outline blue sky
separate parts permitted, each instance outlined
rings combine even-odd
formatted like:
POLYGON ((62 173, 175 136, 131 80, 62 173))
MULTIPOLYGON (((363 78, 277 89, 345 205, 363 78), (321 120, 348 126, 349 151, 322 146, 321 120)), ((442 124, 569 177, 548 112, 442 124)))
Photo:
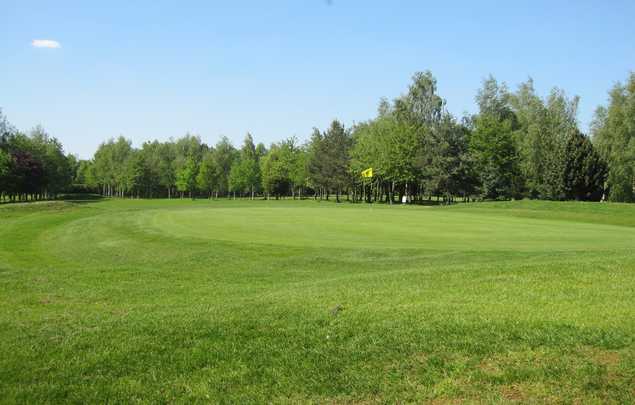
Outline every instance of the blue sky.
POLYGON ((0 106, 13 124, 23 130, 40 124, 63 142, 67 151, 89 158, 102 140, 122 134, 138 145, 147 140, 183 136, 188 130, 212 145, 224 134, 239 145, 247 131, 266 144, 294 135, 304 141, 314 126, 323 128, 336 117, 348 125, 374 117, 380 96, 392 98, 404 92, 414 71, 430 69, 438 80, 439 93, 447 100, 449 110, 456 115, 475 111, 474 96, 483 79, 490 74, 514 87, 531 76, 543 96, 555 85, 581 97, 579 121, 585 131, 596 107, 606 102, 608 89, 635 68, 635 2, 631 1, 496 1, 447 1, 443 2, 347 0, 245 1, 119 1, 89 2, 0 0, 3 15, 0 30, 0 51, 4 58, 0 72, 0 106), (60 48, 34 47, 32 41, 40 38, 59 42, 60 48))

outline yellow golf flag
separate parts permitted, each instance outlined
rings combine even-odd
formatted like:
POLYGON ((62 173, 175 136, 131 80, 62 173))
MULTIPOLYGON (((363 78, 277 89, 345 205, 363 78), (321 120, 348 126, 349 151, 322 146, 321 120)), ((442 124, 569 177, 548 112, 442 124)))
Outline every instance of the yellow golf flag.
POLYGON ((361 173, 362 177, 368 178, 372 178, 373 176, 373 170, 372 168, 368 168, 368 169, 362 171, 361 173))

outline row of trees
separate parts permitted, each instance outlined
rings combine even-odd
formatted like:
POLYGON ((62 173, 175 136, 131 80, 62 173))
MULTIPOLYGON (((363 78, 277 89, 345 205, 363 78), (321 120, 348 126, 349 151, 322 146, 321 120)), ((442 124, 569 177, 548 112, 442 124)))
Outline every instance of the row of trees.
POLYGON ((7 121, 0 111, 0 201, 7 200, 11 201, 33 199, 46 199, 55 198, 59 193, 68 189, 71 185, 78 159, 71 155, 65 155, 61 144, 57 139, 49 136, 42 127, 37 127, 27 134, 16 131, 7 121))
MULTIPOLYGON (((181 138, 164 142, 146 142, 138 149, 133 148, 130 141, 122 137, 101 144, 92 160, 80 162, 76 180, 107 196, 162 197, 205 196, 209 198, 247 196, 253 199, 257 196, 274 197, 288 196, 303 197, 307 190, 315 193, 316 187, 309 177, 309 145, 300 145, 294 137, 266 147, 261 143, 256 145, 251 135, 247 134, 241 147, 237 150, 224 136, 216 145, 210 146, 203 143, 199 136, 188 135, 181 138)), ((335 120, 334 129, 322 134, 316 131, 320 139, 330 139, 336 133, 350 140, 350 133, 335 120)), ((344 149, 341 163, 346 166, 348 149, 344 149)), ((325 185, 322 191, 325 195, 332 189, 325 185)))
POLYGON ((405 196, 414 202, 435 197, 450 202, 457 198, 503 199, 520 198, 594 200, 633 201, 635 184, 635 74, 630 75, 627 84, 617 84, 610 92, 609 106, 598 108, 591 129, 591 138, 581 133, 577 121, 578 99, 556 88, 544 99, 537 95, 532 80, 523 83, 513 92, 492 77, 485 80, 476 97, 478 113, 458 120, 446 110, 446 101, 438 94, 436 81, 430 72, 415 74, 407 92, 392 101, 380 100, 377 117, 349 128, 334 120, 326 131, 315 129, 309 140, 302 145, 293 137, 271 145, 256 144, 249 133, 238 150, 225 137, 212 146, 189 134, 176 140, 147 142, 137 149, 123 136, 101 144, 92 159, 79 161, 72 156, 65 156, 60 143, 38 127, 29 134, 21 134, 1 118, 0 159, 0 193, 8 199, 53 197, 71 186, 100 193, 106 196, 155 197, 279 197, 284 196, 326 198, 392 202, 405 196), (361 178, 360 172, 373 167, 373 178, 361 178))

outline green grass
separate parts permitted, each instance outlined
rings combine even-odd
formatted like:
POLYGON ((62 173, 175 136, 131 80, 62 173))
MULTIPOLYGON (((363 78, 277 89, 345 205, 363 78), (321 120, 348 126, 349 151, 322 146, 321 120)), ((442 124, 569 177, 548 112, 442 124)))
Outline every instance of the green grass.
POLYGON ((429 402, 433 401, 629 403, 635 401, 635 206, 607 204, 527 202, 469 204, 446 207, 375 206, 291 201, 112 201, 7 205, 0 208, 0 400, 7 403, 198 402, 246 403, 279 402, 429 402))

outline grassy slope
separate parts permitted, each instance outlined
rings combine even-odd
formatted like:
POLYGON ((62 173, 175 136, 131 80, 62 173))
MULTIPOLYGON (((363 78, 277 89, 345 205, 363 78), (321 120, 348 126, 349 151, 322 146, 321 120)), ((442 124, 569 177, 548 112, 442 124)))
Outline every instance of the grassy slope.
POLYGON ((87 204, 50 204, 0 207, 0 380, 0 401, 62 402, 213 400, 221 402, 306 401, 410 401, 463 399, 494 401, 539 399, 545 401, 632 402, 635 382, 635 207, 623 205, 523 202, 427 208, 336 205, 312 202, 107 201, 87 204))

